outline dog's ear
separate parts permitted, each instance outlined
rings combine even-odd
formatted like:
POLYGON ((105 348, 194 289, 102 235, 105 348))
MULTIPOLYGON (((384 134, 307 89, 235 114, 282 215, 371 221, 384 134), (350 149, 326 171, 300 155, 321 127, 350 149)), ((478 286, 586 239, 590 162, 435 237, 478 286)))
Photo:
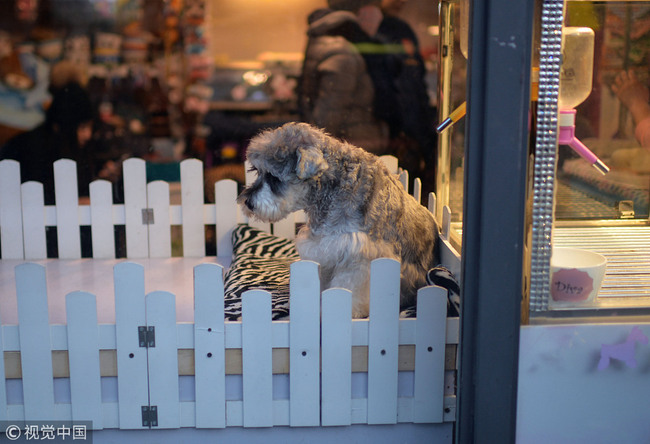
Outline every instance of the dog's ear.
POLYGON ((324 158, 322 151, 312 146, 298 148, 297 153, 296 176, 302 180, 313 178, 318 176, 328 168, 328 164, 324 158))

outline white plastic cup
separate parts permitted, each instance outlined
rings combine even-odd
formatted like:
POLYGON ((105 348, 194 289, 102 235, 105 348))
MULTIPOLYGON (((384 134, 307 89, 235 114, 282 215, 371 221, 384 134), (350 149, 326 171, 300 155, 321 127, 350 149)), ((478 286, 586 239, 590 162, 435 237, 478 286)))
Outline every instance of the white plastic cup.
POLYGON ((551 262, 551 277, 549 307, 568 307, 593 304, 600 289, 606 270, 607 259, 602 255, 589 250, 567 247, 553 247, 551 262))

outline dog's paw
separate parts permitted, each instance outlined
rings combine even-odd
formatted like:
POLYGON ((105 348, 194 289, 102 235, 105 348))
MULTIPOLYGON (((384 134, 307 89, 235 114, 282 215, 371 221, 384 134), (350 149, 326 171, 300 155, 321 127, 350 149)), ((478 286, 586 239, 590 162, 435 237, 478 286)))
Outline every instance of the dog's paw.
POLYGON ((368 318, 369 316, 369 309, 368 305, 364 304, 361 304, 353 306, 352 311, 352 318, 357 319, 361 319, 368 318))

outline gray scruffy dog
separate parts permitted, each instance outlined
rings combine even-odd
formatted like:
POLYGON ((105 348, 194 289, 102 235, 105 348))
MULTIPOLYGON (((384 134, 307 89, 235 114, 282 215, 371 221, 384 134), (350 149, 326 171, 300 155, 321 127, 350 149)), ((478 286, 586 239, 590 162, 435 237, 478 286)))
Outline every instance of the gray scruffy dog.
POLYGON ((319 262, 322 288, 343 287, 353 292, 352 311, 355 318, 367 317, 369 313, 369 279, 371 261, 378 258, 392 258, 401 261, 401 306, 414 304, 417 289, 425 285, 426 272, 434 265, 434 251, 438 230, 432 214, 405 191, 402 185, 377 156, 337 139, 310 125, 303 123, 289 123, 279 128, 261 133, 252 139, 247 151, 247 159, 259 176, 252 185, 243 191, 237 200, 246 214, 264 221, 275 222, 298 210, 305 210, 308 222, 301 229, 295 241, 300 258, 319 262))

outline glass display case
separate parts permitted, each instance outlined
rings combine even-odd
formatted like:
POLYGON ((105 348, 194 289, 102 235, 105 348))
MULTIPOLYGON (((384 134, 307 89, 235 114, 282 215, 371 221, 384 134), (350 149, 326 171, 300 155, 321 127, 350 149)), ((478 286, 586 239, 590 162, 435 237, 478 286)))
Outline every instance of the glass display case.
POLYGON ((563 55, 564 61, 560 76, 560 110, 575 108, 575 134, 595 155, 607 161, 608 171, 606 175, 593 168, 584 168, 590 164, 581 160, 566 144, 560 146, 558 153, 556 216, 557 221, 588 220, 635 220, 642 221, 648 219, 650 175, 650 150, 644 149, 635 137, 635 120, 632 112, 624 103, 634 103, 622 95, 633 93, 632 85, 627 86, 628 90, 617 89, 617 77, 623 72, 633 72, 642 85, 648 84, 648 58, 650 54, 650 33, 642 27, 650 18, 650 5, 646 2, 600 2, 588 3, 573 1, 566 3, 563 55), (586 94, 575 105, 562 102, 562 92, 571 90, 571 82, 585 84, 586 94), (571 58, 583 54, 585 71, 590 77, 579 82, 571 65, 571 58), (591 44, 588 48, 573 47, 571 42, 576 40, 576 29, 590 33, 591 44))
POLYGON ((647 87, 650 33, 643 26, 650 14, 650 5, 646 2, 591 2, 569 1, 564 4, 564 13, 556 22, 561 34, 560 42, 551 43, 551 26, 541 30, 540 52, 547 56, 540 58, 540 89, 550 96, 557 85, 557 94, 538 108, 537 123, 542 123, 547 112, 548 128, 538 128, 535 147, 533 215, 532 239, 530 313, 533 319, 613 315, 617 316, 647 314, 650 307, 650 242, 649 205, 650 175, 646 164, 650 158, 650 147, 643 147, 644 108, 648 107, 647 87), (585 251, 599 254, 592 264, 580 255, 585 251), (543 145, 555 137, 556 149, 546 150, 543 145), (548 165, 554 166, 554 180, 546 180, 548 165), (567 263, 563 258, 563 254, 573 254, 567 263), (548 63, 555 56, 560 63, 548 63))
MULTIPOLYGON (((447 176, 440 179, 438 210, 458 211, 453 195, 459 195, 463 215, 451 216, 451 237, 462 258, 461 348, 459 378, 459 442, 642 442, 647 436, 647 425, 648 387, 650 253, 648 207, 649 177, 643 166, 649 151, 644 145, 642 117, 648 104, 648 1, 613 1, 545 0, 519 1, 470 1, 468 58, 455 57, 440 78, 448 81, 446 105, 440 118, 450 118, 459 102, 467 101, 467 115, 440 134, 447 176), (461 71, 467 66, 466 95, 454 87, 455 68, 461 71), (455 132, 460 122, 466 126, 461 139, 455 132), (451 162, 459 155, 462 171, 451 162), (633 87, 634 78, 643 86, 633 87)), ((441 38, 458 49, 447 54, 462 54, 460 38, 441 31, 441 38)), ((458 33, 463 27, 459 12, 447 14, 449 27, 458 33)), ((460 2, 449 2, 450 11, 461 6, 460 2)))
MULTIPOLYGON (((529 113, 527 117, 529 135, 523 290, 523 322, 547 322, 554 318, 644 314, 650 312, 650 137, 644 138, 646 124, 650 129, 650 108, 647 89, 650 79, 650 2, 636 1, 571 1, 556 2, 554 14, 543 17, 548 2, 535 2, 529 113), (558 279, 555 273, 561 269, 559 248, 587 250, 601 255, 597 262, 606 262, 603 279, 591 270, 574 281, 558 279)), ((439 128, 439 171, 437 185, 437 214, 440 219, 446 206, 451 212, 450 242, 460 252, 463 247, 463 204, 466 193, 465 165, 466 135, 464 114, 467 62, 468 1, 441 2, 439 119, 447 124, 439 128)), ((582 270, 572 255, 569 268, 582 270)), ((501 44, 506 47, 517 43, 504 40, 501 44)))

